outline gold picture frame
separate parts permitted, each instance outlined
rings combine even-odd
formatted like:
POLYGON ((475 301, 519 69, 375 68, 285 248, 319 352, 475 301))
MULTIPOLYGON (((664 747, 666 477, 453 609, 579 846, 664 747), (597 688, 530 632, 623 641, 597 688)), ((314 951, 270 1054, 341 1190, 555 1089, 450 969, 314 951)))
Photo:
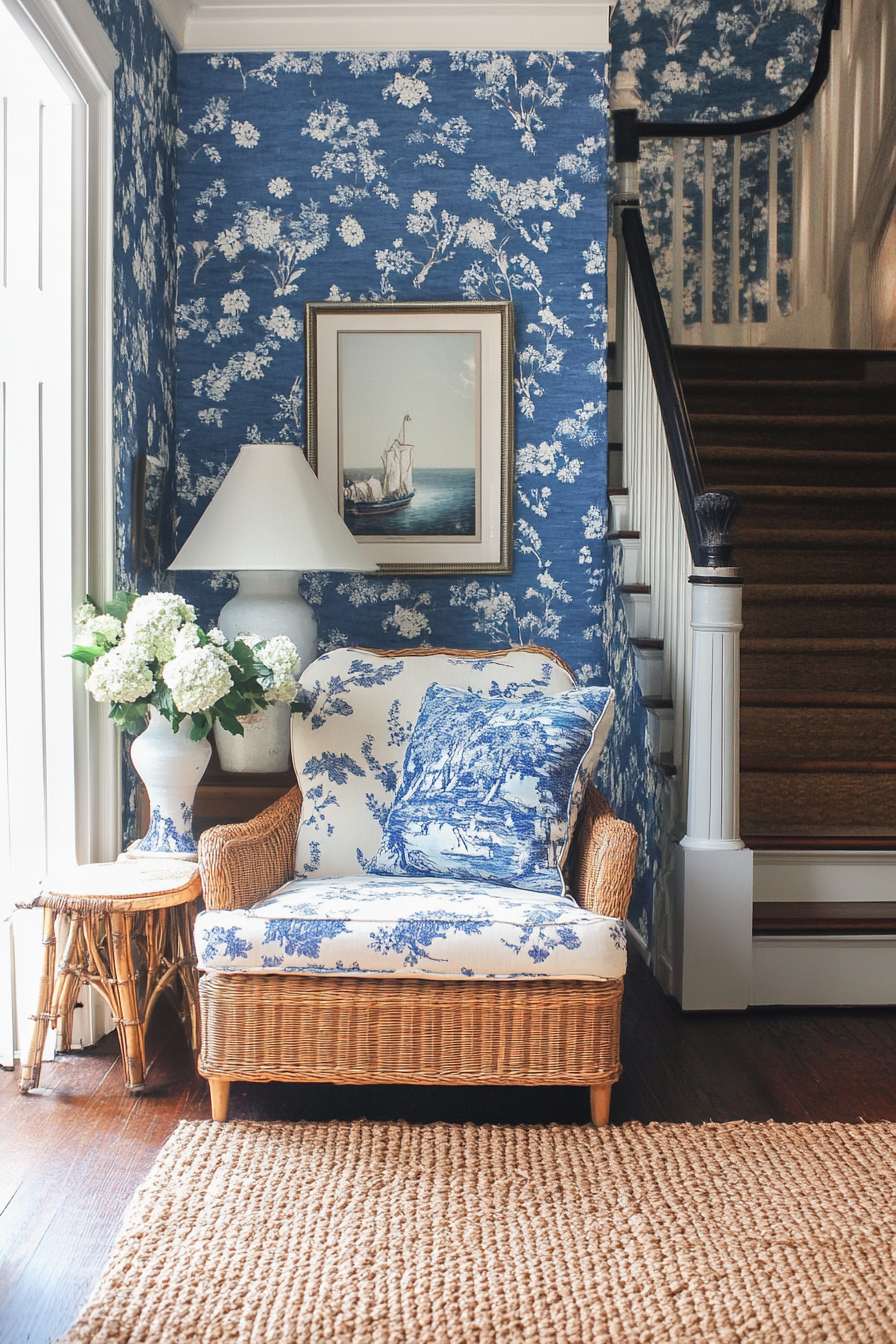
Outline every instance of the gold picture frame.
POLYGON ((306 392, 308 460, 355 538, 370 551, 381 572, 399 574, 507 574, 513 567, 513 303, 511 302, 386 303, 310 302, 306 304, 306 392))

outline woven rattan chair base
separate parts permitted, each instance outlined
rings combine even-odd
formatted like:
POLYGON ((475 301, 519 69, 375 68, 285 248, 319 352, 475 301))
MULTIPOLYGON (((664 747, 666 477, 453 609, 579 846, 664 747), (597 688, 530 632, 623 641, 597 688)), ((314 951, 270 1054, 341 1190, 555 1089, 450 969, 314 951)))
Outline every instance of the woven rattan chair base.
POLYGON ((201 977, 200 994, 204 1028, 199 1066, 203 1076, 226 1080, 320 1082, 355 1084, 391 1083, 557 1085, 611 1085, 620 1074, 618 1051, 622 981, 442 981, 399 979, 211 973, 201 977))

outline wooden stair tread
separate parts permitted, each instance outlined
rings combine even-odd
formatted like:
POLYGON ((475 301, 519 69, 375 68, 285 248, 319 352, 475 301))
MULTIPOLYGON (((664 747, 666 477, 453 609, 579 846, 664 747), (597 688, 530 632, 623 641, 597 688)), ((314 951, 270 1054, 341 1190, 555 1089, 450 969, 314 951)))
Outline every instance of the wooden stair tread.
POLYGON ((745 426, 754 427, 759 425, 771 428, 780 425, 784 434, 797 422, 808 427, 861 428, 886 428, 896 422, 896 412, 858 412, 851 411, 808 414, 802 411, 763 413, 739 410, 737 412, 707 411, 695 411, 690 413, 690 421, 695 429, 711 425, 738 427, 745 426))
POLYGON ((623 594, 634 595, 643 595, 651 593, 651 586, 647 584, 624 584, 620 586, 620 590, 623 594))
POLYGON ((755 902, 753 908, 753 934, 766 935, 896 933, 896 902, 755 902))
POLYGON ((804 463, 808 466, 815 465, 826 465, 839 460, 845 466, 876 465, 891 458, 896 463, 896 450, 889 448, 872 449, 826 448, 808 448, 783 445, 779 448, 760 445, 723 445, 701 444, 698 451, 701 458, 738 461, 746 459, 761 463, 766 462, 772 467, 784 461, 790 463, 804 463))
POLYGON ((864 380, 846 379, 809 379, 797 378, 761 379, 705 378, 686 376, 681 379, 684 390, 701 391, 729 387, 738 392, 761 392, 769 389, 773 391, 793 390, 796 395, 802 393, 811 394, 817 390, 819 383, 835 392, 851 393, 869 386, 884 394, 889 391, 892 396, 896 390, 896 384, 881 382, 866 384, 864 380))
POLYGON ((751 583, 745 589, 744 596, 745 600, 761 603, 784 600, 798 600, 803 602, 860 600, 865 601, 891 602, 896 600, 896 584, 856 583, 791 584, 751 583))
POLYGON ((886 760, 866 760, 854 761, 835 759, 812 759, 788 757, 774 758, 742 758, 740 764, 741 773, 764 773, 887 774, 896 773, 896 761, 886 760))
POLYGON ((741 639, 741 650, 749 652, 778 653, 891 653, 896 654, 896 637, 823 638, 816 637, 745 637, 741 639))
POLYGON ((862 501, 870 498, 896 502, 896 486, 854 486, 799 484, 744 484, 732 483, 725 486, 725 490, 758 499, 770 499, 775 498, 792 499, 798 503, 807 499, 825 500, 862 501))
POLYGON ((607 534, 607 541, 626 540, 624 539, 635 540, 640 539, 640 531, 636 530, 621 530, 607 534))
POLYGON ((629 642, 633 647, 645 650, 649 649, 654 650, 662 650, 664 647, 664 640, 656 638, 638 637, 630 637, 629 642))
POLYGON ((748 848, 759 851, 805 851, 872 852, 883 851, 896 853, 896 832, 891 828, 856 827, 846 828, 841 827, 837 834, 832 834, 829 829, 814 831, 809 827, 798 832, 742 834, 742 839, 748 848))
POLYGON ((845 529, 841 531, 820 529, 796 530, 784 525, 780 528, 743 528, 736 524, 735 533, 735 544, 738 549, 759 547, 779 549, 783 548, 800 550, 813 549, 831 550, 878 549, 896 548, 896 530, 865 529, 857 530, 845 529))
POLYGON ((756 690, 741 691, 741 707, 782 708, 875 709, 896 709, 896 690, 879 692, 870 691, 756 690))

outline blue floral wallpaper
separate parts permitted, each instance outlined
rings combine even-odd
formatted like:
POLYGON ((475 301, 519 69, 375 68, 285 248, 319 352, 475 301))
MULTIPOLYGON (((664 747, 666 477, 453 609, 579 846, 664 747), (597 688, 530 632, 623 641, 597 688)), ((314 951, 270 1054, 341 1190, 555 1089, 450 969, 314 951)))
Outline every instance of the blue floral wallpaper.
MULTIPOLYGON (((629 70, 636 75, 647 118, 704 121, 757 116, 789 107, 804 89, 815 63, 824 0, 739 0, 710 5, 709 0, 619 0, 611 22, 612 71, 629 70)), ((767 320, 771 296, 782 313, 789 311, 792 238, 791 195, 794 129, 792 124, 778 132, 778 262, 775 275, 769 276, 768 226, 769 136, 743 140, 740 173, 740 286, 737 311, 731 315, 728 278, 731 262, 729 215, 732 187, 732 149, 728 141, 713 141, 714 204, 713 213, 714 286, 712 320, 767 320)), ((645 224, 661 290, 668 301, 671 289, 672 192, 672 141, 642 141, 641 183, 645 224)), ((702 140, 685 141, 685 324, 703 321, 704 311, 700 268, 703 228, 704 147, 702 140)))
MULTIPOLYGON (((176 198, 176 55, 147 0, 90 0, 120 57, 115 79, 115 99, 113 431, 116 467, 117 581, 120 586, 142 590, 169 586, 164 566, 173 552, 173 488, 165 499, 165 481, 173 482, 175 406, 176 198), (146 453, 149 512, 158 524, 162 552, 153 569, 135 574, 132 562, 132 485, 136 457, 146 453)), ((135 838, 136 782, 126 751, 123 757, 124 842, 135 838)))
MULTIPOLYGON (((177 511, 179 541, 186 538, 245 441, 278 439, 304 443, 303 313, 306 300, 511 298, 516 318, 516 435, 515 566, 512 576, 410 579, 320 575, 307 584, 306 595, 318 610, 323 648, 353 642, 386 648, 426 644, 484 648, 529 641, 555 648, 585 682, 615 682, 619 719, 600 779, 615 805, 644 835, 635 918, 648 931, 650 902, 659 863, 658 809, 665 785, 648 758, 645 723, 624 638, 607 650, 606 637, 620 637, 620 612, 607 613, 606 476, 606 188, 607 90, 605 53, 335 53, 181 56, 179 66, 177 511)), ((228 575, 184 575, 180 585, 209 619, 227 597, 228 575)))

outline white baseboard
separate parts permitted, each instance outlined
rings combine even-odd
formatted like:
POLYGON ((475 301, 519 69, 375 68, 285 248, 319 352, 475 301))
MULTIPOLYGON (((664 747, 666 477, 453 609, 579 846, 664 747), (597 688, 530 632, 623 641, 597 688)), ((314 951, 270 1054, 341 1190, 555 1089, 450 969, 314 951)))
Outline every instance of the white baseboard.
POLYGON ((753 938, 753 977, 750 1001, 752 1006, 882 1006, 896 1004, 896 935, 806 935, 802 936, 757 936, 753 938))
POLYGON ((649 965, 651 961, 649 948, 645 940, 640 933, 630 921, 626 919, 625 924, 626 935, 628 947, 637 951, 645 962, 649 965))

